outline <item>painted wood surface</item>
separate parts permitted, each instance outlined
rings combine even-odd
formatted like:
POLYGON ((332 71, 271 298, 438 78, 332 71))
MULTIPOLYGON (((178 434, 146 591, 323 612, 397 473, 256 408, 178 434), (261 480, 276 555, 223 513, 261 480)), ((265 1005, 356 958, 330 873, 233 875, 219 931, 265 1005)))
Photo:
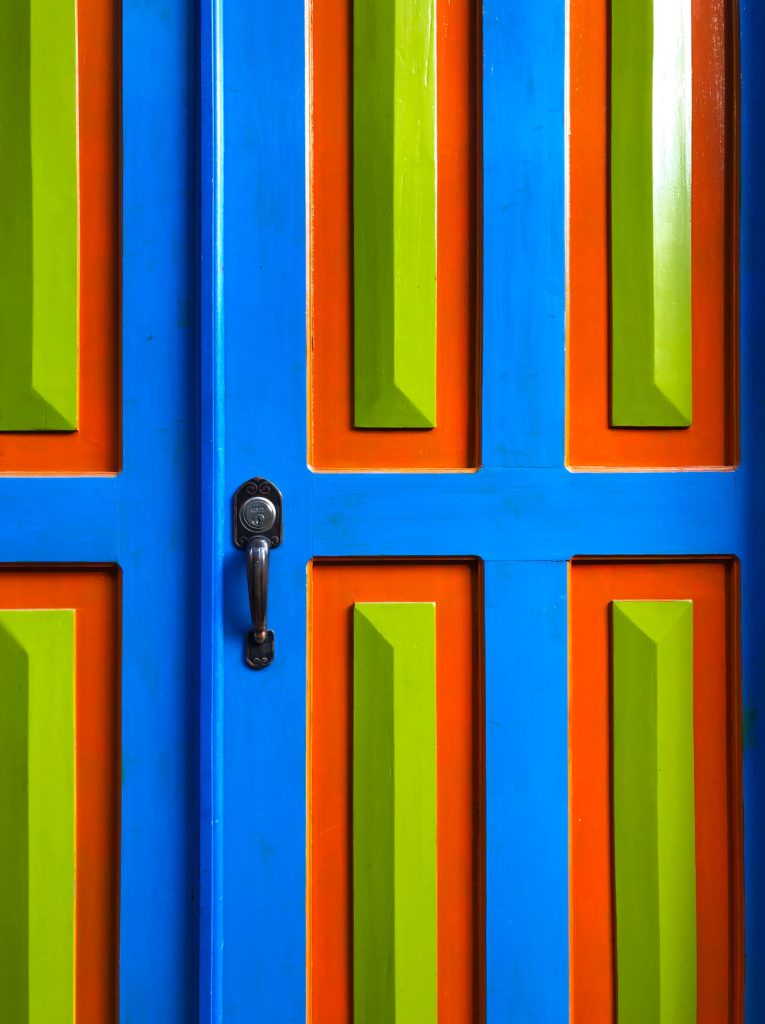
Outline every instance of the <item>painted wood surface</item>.
MULTIPOLYGON (((46 800, 54 800, 56 815, 74 814, 65 842, 65 857, 50 869, 52 850, 49 821, 38 835, 44 851, 36 865, 44 880, 40 920, 45 924, 48 901, 54 909, 65 893, 73 900, 72 960, 57 958, 54 973, 67 969, 70 992, 64 1016, 42 1016, 46 1020, 70 1019, 80 1024, 97 1024, 115 1018, 118 916, 117 897, 119 816, 119 695, 117 658, 118 604, 116 575, 112 572, 5 568, 0 571, 0 659, 6 664, 1 676, 18 696, 26 727, 18 734, 18 716, 3 719, 3 807, 8 796, 20 802, 19 821, 27 821, 32 791, 18 779, 35 778, 28 770, 33 749, 32 686, 37 685, 36 705, 56 743, 47 743, 40 754, 36 781, 46 800), (62 751, 73 758, 74 791, 62 800, 63 774, 51 782, 49 751, 62 751), (8 668, 15 665, 28 684, 15 689, 8 668), (56 683, 63 693, 48 701, 47 689, 56 683), (12 755, 17 754, 14 778, 7 773, 12 755), (73 645, 67 662, 67 642, 73 645), (61 730, 68 725, 68 740, 61 730)), ((2 835, 3 852, 13 854, 26 879, 31 879, 32 860, 20 856, 31 851, 27 832, 4 829, 2 835)), ((32 947, 14 943, 8 967, 19 985, 32 995, 25 970, 15 971, 32 947)), ((17 890, 25 919, 28 915, 30 886, 17 890)), ((40 956, 43 979, 47 978, 48 945, 40 956)), ((11 915, 0 922, 15 929, 17 920, 11 915)), ((3 993, 15 991, 4 973, 3 993)))
POLYGON ((200 92, 197 19, 201 9, 189 0, 162 6, 131 2, 122 6, 119 59, 122 124, 121 167, 121 311, 122 471, 113 482, 118 524, 117 542, 103 545, 101 558, 120 565, 122 610, 121 667, 122 823, 120 849, 119 1020, 155 1018, 170 1022, 193 1020, 197 1011, 197 910, 188 894, 196 892, 198 865, 198 724, 190 681, 196 674, 199 630, 186 624, 197 620, 200 581, 196 561, 187 554, 199 547, 198 520, 173 516, 179 492, 191 493, 199 479, 199 465, 189 439, 196 436, 201 389, 196 362, 188 359, 196 340, 199 269, 196 246, 199 233, 196 147, 199 139, 197 104, 200 92))
MULTIPOLYGON (((157 1019, 184 1022, 195 1019, 197 1004, 198 738, 198 722, 192 706, 196 670, 198 591, 197 563, 186 554, 198 546, 197 516, 173 518, 177 494, 197 492, 198 475, 196 435, 199 400, 196 363, 188 358, 197 337, 197 174, 194 153, 198 137, 197 6, 185 1, 167 6, 103 3, 83 0, 79 21, 98 34, 119 12, 121 33, 105 44, 91 68, 107 66, 120 84, 121 124, 121 231, 103 235, 117 250, 121 275, 121 306, 111 308, 123 341, 121 357, 114 350, 114 365, 119 364, 122 401, 106 407, 121 414, 122 472, 110 475, 118 466, 88 455, 92 469, 69 472, 69 457, 46 455, 48 473, 27 471, 20 457, 12 476, 0 474, 0 563, 119 565, 122 616, 119 653, 122 702, 118 731, 125 770, 119 783, 122 814, 119 835, 119 967, 110 977, 117 1012, 96 1004, 89 1021, 157 1019), (42 532, 33 522, 38 514, 47 522, 42 532)), ((115 93, 109 81, 93 97, 98 112, 115 93)), ((90 910, 94 917, 111 904, 98 893, 90 910)), ((118 179, 105 175, 114 197, 118 179)), ((111 119, 111 143, 118 133, 111 119)))
POLYGON ((0 611, 0 666, 6 711, 1 717, 0 815, 4 823, 0 833, 0 868, 10 905, 0 917, 0 986, 6 1015, 14 1021, 42 1024, 49 1021, 74 1022, 75 914, 75 707, 74 612, 70 610, 0 611))
POLYGON ((70 0, 53 8, 40 0, 4 5, 0 35, 7 41, 0 84, 0 104, 5 140, 0 186, 0 331, 4 340, 0 352, 0 430, 73 430, 77 427, 78 271, 77 78, 76 1, 70 0))
MULTIPOLYGON (((436 806, 448 808, 448 813, 437 815, 437 995, 439 1024, 472 1024, 482 1000, 484 932, 483 909, 482 691, 477 662, 476 636, 463 628, 465 622, 474 622, 478 613, 477 567, 467 562, 318 562, 311 567, 311 613, 314 637, 323 639, 312 646, 309 690, 308 947, 308 1016, 316 1024, 350 1024, 354 1018, 354 897, 353 806, 354 749, 371 758, 368 747, 352 746, 354 711, 354 605, 375 609, 426 609, 431 627, 435 603, 436 744, 436 806)), ((370 766, 371 779, 390 793, 394 784, 370 766)), ((392 960, 386 981, 390 995, 396 978, 392 960)), ((370 848, 368 841, 364 847, 378 858, 383 847, 370 848)), ((383 906, 392 909, 392 896, 383 906)), ((416 776, 406 783, 417 786, 416 776)))
POLYGON ((695 998, 696 1012, 690 1019, 698 1024, 742 1020, 744 920, 742 881, 740 691, 735 655, 738 581, 735 564, 727 561, 574 561, 570 576, 570 660, 571 986, 571 1024, 615 1024, 625 1019, 684 1019, 695 998), (673 675, 687 678, 687 662, 693 662, 693 695, 669 686, 667 695, 678 710, 692 706, 692 726, 672 722, 676 746, 670 749, 670 764, 693 738, 692 763, 685 756, 681 773, 661 765, 662 701, 659 689, 670 662, 660 657, 666 640, 678 653, 687 640, 681 633, 692 630, 692 653, 673 675), (656 692, 656 715, 645 721, 645 702, 628 718, 624 691, 619 695, 617 677, 623 678, 632 676, 642 696, 656 692), (621 952, 632 897, 641 900, 639 913, 631 918, 636 931, 653 929, 654 938, 637 944, 636 958, 621 952), (626 607, 634 620, 648 607, 648 631, 661 640, 656 646, 628 621, 616 621, 615 607, 626 607), (665 816, 661 805, 669 778, 681 783, 685 812, 674 807, 665 816), (681 617, 679 645, 677 630, 663 633, 651 620, 653 606, 681 617), (665 959, 673 955, 672 936, 687 947, 679 970, 671 970, 665 959), (629 751, 622 743, 622 758, 616 744, 631 733, 637 749, 628 767, 629 751), (653 770, 650 765, 650 733, 637 742, 641 722, 654 733, 653 770), (622 851, 622 918, 619 913, 619 869, 614 870, 619 847, 622 851), (661 903, 670 869, 683 873, 661 903), (692 773, 694 814, 690 829, 687 781, 692 773), (673 995, 684 1004, 670 1015, 665 1003, 673 995), (630 856, 639 879, 627 884, 630 856), (690 601, 692 605, 692 627, 681 621, 690 601), (665 847, 669 857, 661 866, 666 836, 681 840, 665 847), (655 936, 667 925, 670 931, 661 947, 655 936), (619 842, 631 821, 634 826, 627 842, 619 842), (638 814, 643 813, 646 828, 638 829, 638 814), (684 895, 691 909, 676 903, 684 895), (695 915, 695 933, 687 931, 695 915), (619 710, 623 727, 617 737, 619 710))
POLYGON ((610 147, 612 338, 612 381, 611 422, 614 427, 685 427, 691 424, 692 395, 691 376, 691 0, 616 0, 611 7, 611 139, 610 147))
POLYGON ((434 1024, 437 1019, 437 838, 435 604, 420 603, 356 603, 354 610, 353 822, 354 1019, 372 1022, 417 1021, 434 1024))
POLYGON ((436 193, 437 189, 435 0, 395 0, 381 5, 371 0, 353 0, 353 178, 355 423, 356 427, 417 428, 436 426, 436 193))
MULTIPOLYGON (((615 5, 614 21, 645 14, 645 32, 620 37, 626 51, 615 70, 615 84, 640 80, 634 61, 626 59, 632 50, 658 59, 650 64, 647 91, 632 90, 634 102, 643 103, 642 142, 638 142, 637 121, 614 116, 615 139, 636 150, 635 160, 622 160, 626 174, 645 182, 641 207, 624 193, 624 214, 650 220, 648 227, 619 250, 626 261, 639 259, 640 239, 645 239, 643 265, 647 273, 654 265, 654 165, 661 153, 654 143, 654 76, 661 103, 662 127, 670 136, 682 111, 672 101, 683 97, 676 80, 676 56, 653 44, 654 34, 671 41, 678 32, 663 32, 665 18, 690 17, 691 50, 682 57, 686 76, 691 73, 691 150, 684 155, 692 168, 690 204, 690 294, 691 348, 676 365, 693 371, 686 404, 691 422, 685 429, 647 429, 639 424, 612 429, 617 363, 612 364, 612 262, 609 202, 609 122, 602 117, 611 100, 609 6, 573 0, 570 6, 570 100, 568 236, 567 462, 574 467, 683 467, 735 465, 738 455, 738 426, 736 412, 736 286, 738 261, 737 60, 735 17, 729 0, 710 0, 704 3, 655 5, 657 23, 646 6, 632 2, 615 5), (668 76, 662 70, 668 62, 673 68, 668 76)), ((631 337, 643 340, 639 367, 621 359, 623 392, 644 396, 653 407, 652 352, 662 339, 654 329, 653 285, 641 308, 631 337)), ((667 375, 672 349, 666 348, 657 364, 677 405, 677 387, 667 375)), ((632 272, 621 275, 632 295, 641 278, 632 272)), ((618 343, 614 319, 613 355, 618 343)), ((665 228, 674 222, 662 216, 665 228)), ((614 63, 620 43, 615 39, 614 63)))
POLYGON ((342 0, 320 0, 311 6, 309 27, 311 116, 309 128, 310 219, 309 226, 310 270, 309 304, 310 368, 309 461, 318 469, 388 468, 472 468, 478 462, 477 331, 477 188, 475 127, 477 114, 476 76, 478 17, 471 0, 436 0, 436 145, 437 149, 436 314, 436 426, 429 430, 354 428, 353 203, 349 201, 353 188, 353 114, 352 5, 342 0), (347 54, 348 60, 338 60, 338 53, 347 54))
MULTIPOLYGON (((57 261, 51 272, 58 275, 61 285, 75 290, 66 301, 72 304, 69 320, 46 305, 56 294, 35 279, 33 265, 15 258, 13 246, 6 247, 0 261, 11 261, 1 276, 14 297, 11 304, 3 303, 0 317, 13 317, 18 331, 2 330, 8 342, 0 353, 0 366, 4 366, 0 392, 3 407, 8 389, 32 410, 43 408, 33 394, 25 400, 23 378, 35 364, 54 371, 56 383, 44 382, 46 388, 77 392, 76 431, 43 430, 41 418, 24 432, 4 432, 0 409, 0 472, 35 473, 113 472, 119 468, 119 326, 118 275, 119 224, 118 209, 118 53, 117 10, 111 0, 77 0, 76 42, 72 35, 70 56, 76 60, 76 134, 67 142, 60 132, 47 135, 38 146, 71 145, 71 160, 76 162, 73 198, 77 203, 71 221, 75 235, 69 264, 54 255, 67 244, 65 231, 38 245, 39 260, 47 250, 57 261), (44 306, 50 319, 44 328, 42 319, 31 334, 31 314, 23 295, 44 306), (65 366, 49 355, 52 347, 64 352, 63 337, 69 338, 65 366), (9 376, 10 360, 18 373, 9 376)), ((30 9, 36 7, 35 23, 42 21, 42 39, 62 52, 68 37, 61 24, 63 18, 74 32, 74 12, 64 3, 51 20, 47 5, 26 3, 6 5, 2 19, 24 18, 25 23, 12 38, 28 42, 18 47, 0 75, 15 76, 20 61, 30 63, 30 9)), ((41 90, 53 100, 47 119, 63 114, 62 126, 71 115, 74 133, 74 113, 65 111, 66 91, 60 87, 61 68, 52 77, 44 53, 35 58, 41 90)), ((4 131, 30 131, 29 107, 18 92, 19 77, 11 77, 9 88, 13 118, 6 121, 4 131)), ((70 189, 66 175, 59 176, 56 162, 46 151, 43 172, 36 175, 36 192, 48 192, 54 201, 62 188, 70 189)), ((14 200, 13 230, 17 240, 32 243, 27 214, 31 214, 31 190, 24 204, 14 200)), ((30 174, 33 150, 15 149, 2 174, 21 173, 25 153, 30 174)), ((13 197, 24 196, 21 180, 14 185, 13 197)), ((38 218, 34 225, 37 233, 44 230, 45 220, 38 218)), ((48 218, 68 215, 64 206, 48 218)))
MULTIPOLYGON (((89 444, 58 458, 51 449, 25 448, 35 459, 12 455, 14 475, 0 476, 0 521, 8 528, 0 562, 120 565, 122 613, 120 662, 122 702, 118 730, 125 769, 121 779, 121 828, 119 832, 119 967, 111 975, 112 1009, 94 995, 88 1023, 107 1019, 188 1021, 196 1015, 198 969, 196 927, 198 744, 196 717, 190 713, 189 681, 196 674, 197 565, 185 555, 197 545, 197 516, 168 521, 178 493, 195 491, 198 474, 195 438, 199 400, 195 361, 188 358, 196 333, 197 262, 196 105, 198 97, 196 7, 186 1, 166 7, 125 3, 120 14, 113 3, 82 0, 79 22, 86 27, 80 56, 97 78, 105 67, 111 76, 91 91, 88 124, 100 139, 104 116, 112 155, 99 148, 91 154, 87 182, 102 180, 109 189, 99 196, 83 186, 95 209, 102 201, 109 217, 92 237, 91 259, 102 260, 104 279, 114 275, 110 256, 116 245, 121 275, 121 307, 114 303, 113 283, 103 293, 89 281, 93 320, 105 309, 118 331, 105 330, 91 348, 92 381, 119 367, 122 402, 116 402, 116 374, 103 406, 115 420, 113 431, 98 431, 96 416, 89 444), (120 85, 121 141, 113 114, 115 78, 120 85), (105 172, 120 141, 121 177, 105 172), (102 359, 98 355, 117 333, 124 343, 102 359), (121 435, 124 457, 120 463, 109 446, 121 435), (35 529, 33 507, 47 519, 46 532, 35 529), (123 213, 120 232, 114 230, 118 189, 123 213), (121 34, 101 35, 120 15, 121 34)), ((93 917, 113 906, 98 894, 90 910, 93 917)), ((83 964, 92 947, 82 947, 80 970, 93 977, 83 964)))
MULTIPOLYGON (((488 2, 484 5, 481 56, 483 336, 483 470, 479 473, 315 473, 306 468, 305 275, 307 239, 305 4, 289 0, 254 20, 248 7, 225 4, 225 271, 226 277, 225 494, 258 469, 278 481, 293 510, 278 572, 272 572, 269 613, 285 638, 268 686, 253 686, 241 661, 241 633, 235 628, 224 635, 226 753, 221 765, 227 802, 223 810, 225 910, 220 936, 227 1024, 258 1019, 305 1020, 305 913, 306 645, 318 637, 295 595, 301 593, 310 559, 475 554, 485 560, 487 740, 487 939, 486 1010, 488 1020, 534 1018, 549 1024, 566 1020, 569 1005, 568 918, 566 560, 581 552, 694 555, 724 552, 742 557, 744 694, 753 710, 759 708, 764 642, 756 609, 763 606, 759 515, 762 493, 757 452, 764 429, 762 404, 750 387, 742 392, 742 466, 736 473, 571 473, 564 468, 565 258, 565 4, 556 0, 524 5, 488 2), (260 398, 259 414, 275 427, 268 445, 252 430, 251 347, 252 323, 275 358, 269 387, 260 398), (455 507, 469 510, 480 531, 455 531, 455 507), (400 496, 395 517, 390 514, 393 489, 400 496), (549 771, 538 773, 541 744, 549 771), (524 845, 517 844, 518 821, 524 822, 524 845)), ((760 246, 764 203, 758 183, 763 160, 757 124, 762 102, 761 64, 756 57, 762 17, 750 4, 740 10, 746 45, 743 189, 746 233, 742 250, 742 357, 745 377, 761 380, 763 300, 760 246)), ((745 757, 745 802, 754 810, 746 831, 750 963, 759 962, 762 902, 757 881, 763 838, 757 809, 763 757, 755 722, 745 757)), ((228 555, 220 560, 226 616, 246 626, 247 606, 238 569, 228 555)), ((749 978, 752 1019, 762 1018, 760 971, 749 978)), ((24 530, 27 541, 41 526, 39 513, 24 530)), ((607 400, 597 418, 608 428, 607 400)))
POLYGON ((696 942, 696 879, 693 706, 693 604, 688 601, 615 601, 612 606, 613 654, 613 820, 617 1000, 619 1024, 639 1024, 648 1020, 696 1024, 696 942))

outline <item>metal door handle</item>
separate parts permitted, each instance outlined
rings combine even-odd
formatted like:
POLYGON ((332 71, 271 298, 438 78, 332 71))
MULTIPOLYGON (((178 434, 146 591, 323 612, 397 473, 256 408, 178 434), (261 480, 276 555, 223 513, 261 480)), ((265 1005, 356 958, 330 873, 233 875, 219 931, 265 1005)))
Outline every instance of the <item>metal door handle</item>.
POLYGON ((250 664, 250 652, 254 646, 263 648, 264 653, 270 648, 270 661, 273 656, 273 631, 267 630, 267 603, 270 543, 264 536, 253 536, 249 541, 247 547, 247 572, 250 610, 252 623, 252 629, 248 635, 247 660, 250 664))
POLYGON ((267 480, 256 477, 248 481, 238 489, 234 498, 234 541, 237 547, 246 548, 248 593, 252 628, 247 634, 245 648, 245 661, 252 669, 261 669, 270 665, 274 658, 274 631, 267 628, 267 615, 270 550, 280 545, 282 538, 282 496, 276 487, 267 480))

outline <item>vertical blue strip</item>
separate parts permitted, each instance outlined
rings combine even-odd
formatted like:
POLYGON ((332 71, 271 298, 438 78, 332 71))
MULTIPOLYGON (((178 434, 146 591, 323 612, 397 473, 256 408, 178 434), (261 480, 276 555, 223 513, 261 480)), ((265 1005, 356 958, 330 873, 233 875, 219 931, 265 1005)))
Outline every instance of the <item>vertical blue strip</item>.
POLYGON ((761 344, 765 331, 765 193, 762 188, 762 169, 765 164, 765 66, 762 60, 762 41, 765 37, 765 6, 758 0, 740 0, 741 114, 741 232, 740 243, 741 467, 744 503, 741 576, 742 682, 743 744, 745 939, 746 961, 745 1023, 754 1024, 765 1019, 765 874, 762 868, 765 858, 765 745, 762 731, 764 718, 765 634, 762 627, 765 602, 765 532, 762 525, 762 511, 765 506, 765 405, 762 400, 762 385, 765 380, 765 347, 761 344))
POLYGON ((222 1024, 223 1018, 223 625, 222 592, 225 510, 224 467, 224 428, 223 193, 223 71, 222 0, 204 0, 200 5, 200 278, 200 383, 200 628, 200 827, 199 1024, 222 1024))
MULTIPOLYGON (((119 1019, 122 1024, 155 1020, 173 1024, 198 1020, 198 910, 199 574, 197 337, 198 297, 198 7, 194 0, 123 0, 121 49, 122 97, 122 381, 123 469, 100 493, 113 499, 94 508, 111 529, 95 546, 120 565, 122 576, 121 769, 119 1019)), ((94 550, 83 519, 64 544, 51 549, 53 560, 86 561, 94 550)), ((82 479, 70 482, 77 493, 86 481, 82 479)), ((38 560, 43 548, 30 552, 38 560)))
POLYGON ((557 1024, 568 1019, 568 824, 567 567, 565 563, 527 562, 487 562, 485 566, 486 720, 486 902, 487 1021, 533 1021, 537 1024, 557 1024))
POLYGON ((313 554, 314 476, 307 468, 306 386, 306 3, 302 0, 224 2, 225 72, 225 487, 227 500, 241 483, 257 473, 274 481, 284 496, 284 541, 271 557, 268 617, 275 634, 275 662, 260 674, 245 667, 242 644, 249 622, 243 553, 234 550, 226 518, 224 590, 225 758, 224 874, 225 878, 223 994, 225 1024, 250 1024, 254 1021, 306 1024, 306 567, 313 554))
POLYGON ((483 424, 482 462, 488 467, 561 467, 564 459, 565 249, 565 0, 537 0, 531 3, 485 0, 483 7, 483 424))

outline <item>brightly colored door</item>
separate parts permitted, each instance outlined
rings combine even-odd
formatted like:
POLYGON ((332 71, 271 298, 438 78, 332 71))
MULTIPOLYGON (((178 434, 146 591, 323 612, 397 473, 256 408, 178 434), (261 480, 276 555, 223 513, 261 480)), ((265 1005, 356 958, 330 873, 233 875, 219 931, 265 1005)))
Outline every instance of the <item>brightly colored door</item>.
POLYGON ((0 253, 0 1019, 15 1024, 291 1024, 501 1024, 757 1024, 765 1018, 762 759, 758 715, 765 660, 763 542, 765 263, 763 9, 730 0, 207 0, 13 0, 2 5, 0 253))
POLYGON ((210 14, 207 132, 208 349, 211 581, 224 580, 208 707, 213 725, 203 781, 214 811, 204 899, 211 972, 203 981, 205 1020, 329 1022, 691 1024, 763 1020, 760 884, 762 769, 756 719, 765 652, 759 620, 764 562, 757 513, 762 462, 763 211, 758 173, 765 84, 755 42, 765 26, 754 5, 715 0, 539 0, 321 0, 254 5, 229 0, 210 14), (271 551, 268 626, 275 634, 274 660, 263 670, 244 664, 249 619, 244 554, 233 545, 231 501, 239 486, 257 476, 283 493, 283 533, 271 551))

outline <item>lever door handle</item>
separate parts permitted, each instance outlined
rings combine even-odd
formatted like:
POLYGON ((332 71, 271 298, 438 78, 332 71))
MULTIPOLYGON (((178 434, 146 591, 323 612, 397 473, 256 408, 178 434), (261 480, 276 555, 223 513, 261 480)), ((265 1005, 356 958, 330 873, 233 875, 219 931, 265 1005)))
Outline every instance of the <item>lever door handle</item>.
POLYGON ((266 479, 256 477, 248 481, 237 490, 234 500, 234 542, 237 547, 246 549, 248 594, 252 628, 247 634, 245 646, 245 662, 252 669, 261 669, 270 665, 274 658, 274 631, 267 628, 268 586, 271 549, 280 546, 282 538, 282 496, 278 489, 266 479))
MULTIPOLYGON (((265 537, 256 535, 250 538, 247 545, 247 574, 252 630, 248 633, 246 659, 248 664, 252 664, 250 654, 254 653, 259 658, 266 657, 267 662, 273 659, 273 631, 267 630, 267 606, 270 542, 265 537)), ((262 667, 259 661, 254 667, 262 667)))

